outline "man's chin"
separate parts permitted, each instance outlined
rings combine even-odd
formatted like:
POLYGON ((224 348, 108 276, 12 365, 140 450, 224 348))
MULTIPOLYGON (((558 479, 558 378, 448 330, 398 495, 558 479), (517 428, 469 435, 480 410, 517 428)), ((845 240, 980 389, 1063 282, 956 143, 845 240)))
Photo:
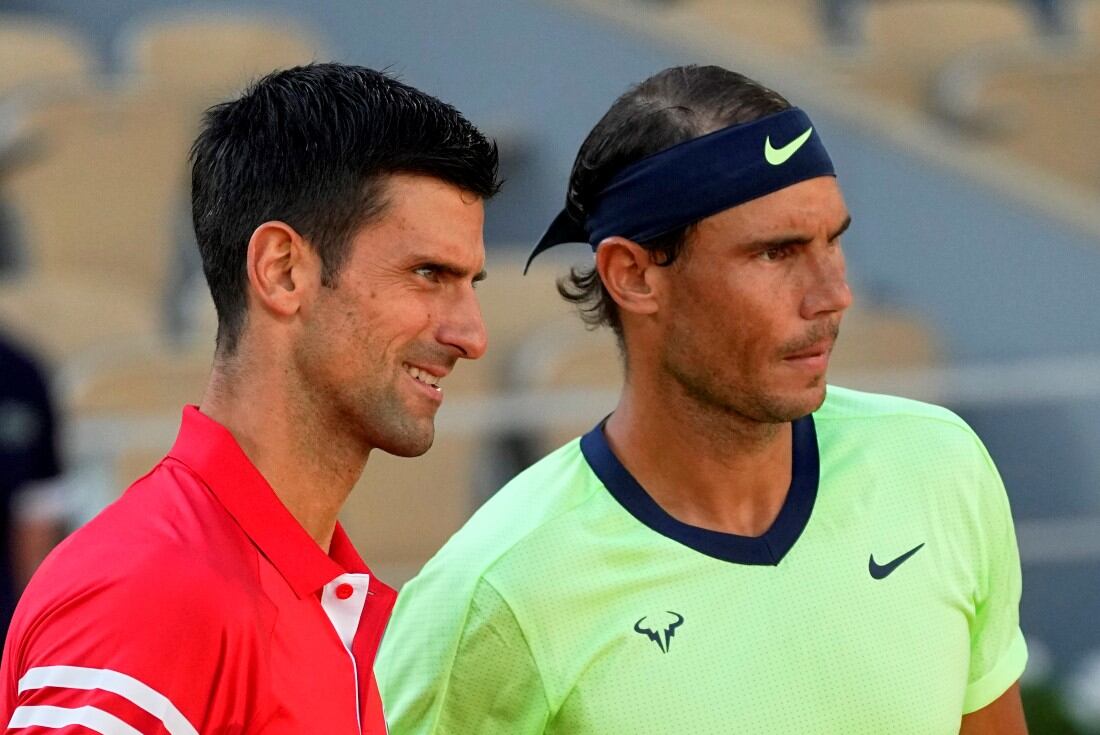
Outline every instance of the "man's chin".
POLYGON ((815 412, 819 409, 824 402, 826 394, 826 386, 823 379, 819 385, 803 389, 795 393, 775 394, 761 404, 761 413, 768 417, 764 420, 770 423, 785 423, 793 421, 815 412))
POLYGON ((818 410, 825 401, 826 393, 826 385, 823 377, 820 384, 808 389, 805 393, 805 397, 798 403, 800 404, 792 413, 798 414, 793 418, 799 418, 813 413, 818 410))
POLYGON ((375 447, 395 456, 402 457, 417 457, 426 453, 434 443, 434 426, 429 424, 426 430, 418 426, 415 430, 402 432, 386 437, 377 443, 375 447))

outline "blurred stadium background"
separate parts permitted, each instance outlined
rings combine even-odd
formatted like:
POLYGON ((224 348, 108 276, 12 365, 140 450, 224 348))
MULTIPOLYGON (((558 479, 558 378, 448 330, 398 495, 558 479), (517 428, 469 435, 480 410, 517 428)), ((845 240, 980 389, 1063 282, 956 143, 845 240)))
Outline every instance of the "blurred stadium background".
POLYGON ((845 240, 857 300, 835 357, 831 382, 940 402, 962 414, 980 432, 1003 473, 1015 511, 1025 577, 1022 618, 1033 656, 1025 679, 1032 733, 1100 733, 1100 357, 1100 1, 1088 0, 419 0, 385 3, 359 0, 175 2, 164 0, 0 0, 0 324, 47 358, 62 413, 73 526, 86 519, 160 458, 174 439, 181 404, 200 399, 213 346, 213 315, 190 232, 186 155, 202 110, 266 70, 330 58, 384 68, 455 105, 500 142, 506 189, 488 208, 489 278, 480 290, 492 345, 485 361, 461 366, 449 380, 435 448, 415 461, 375 455, 346 512, 346 524, 379 575, 398 585, 408 579, 487 495, 536 456, 596 423, 614 404, 619 367, 609 335, 587 333, 555 293, 553 281, 585 248, 547 258, 521 280, 521 259, 561 204, 571 160, 588 129, 625 87, 672 63, 717 63, 758 78, 811 112, 830 147, 856 223, 845 240))

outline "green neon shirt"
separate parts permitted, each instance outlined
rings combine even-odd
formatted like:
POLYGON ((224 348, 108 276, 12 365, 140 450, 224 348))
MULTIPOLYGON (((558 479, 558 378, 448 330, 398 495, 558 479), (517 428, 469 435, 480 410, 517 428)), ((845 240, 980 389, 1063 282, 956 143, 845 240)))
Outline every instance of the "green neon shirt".
POLYGON ((1018 622, 1021 573, 1008 503, 1001 480, 980 441, 958 417, 943 408, 832 387, 817 413, 794 422, 792 484, 776 522, 762 537, 748 538, 688 526, 663 513, 614 457, 599 428, 559 449, 518 476, 482 507, 402 591, 375 666, 392 735, 439 733, 469 734, 832 733, 839 735, 957 734, 962 715, 991 703, 1019 678, 1028 656, 1018 622))

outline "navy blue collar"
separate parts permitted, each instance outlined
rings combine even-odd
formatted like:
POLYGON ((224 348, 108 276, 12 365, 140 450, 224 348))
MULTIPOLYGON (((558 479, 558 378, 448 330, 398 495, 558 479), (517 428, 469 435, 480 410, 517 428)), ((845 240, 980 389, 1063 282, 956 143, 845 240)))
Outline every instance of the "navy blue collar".
POLYGON ((733 563, 749 565, 777 565, 794 545, 807 525, 816 499, 819 477, 819 458, 815 427, 811 415, 792 422, 792 479, 785 502, 772 526, 760 537, 750 537, 704 529, 678 521, 660 507, 615 456, 607 442, 602 422, 581 438, 580 444, 583 455, 595 474, 615 499, 640 522, 662 535, 709 556, 733 563))

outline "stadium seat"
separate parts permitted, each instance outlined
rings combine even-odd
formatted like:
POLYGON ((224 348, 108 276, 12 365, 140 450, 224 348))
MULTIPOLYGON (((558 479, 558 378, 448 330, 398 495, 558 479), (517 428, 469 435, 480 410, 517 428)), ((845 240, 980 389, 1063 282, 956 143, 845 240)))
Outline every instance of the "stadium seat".
POLYGON ((323 51, 319 41, 288 20, 264 15, 253 16, 210 11, 176 13, 148 16, 121 36, 121 54, 127 71, 142 77, 151 85, 175 90, 181 97, 181 101, 201 108, 231 95, 251 80, 274 70, 323 59, 323 51))
MULTIPOLYGON (((795 0, 779 3, 764 0, 743 0, 733 3, 722 0, 690 0, 661 11, 660 18, 687 24, 693 23, 728 33, 758 47, 804 58, 827 58, 833 46, 829 25, 822 20, 835 15, 850 18, 859 28, 843 32, 864 48, 862 55, 855 57, 862 64, 872 59, 922 64, 921 54, 936 57, 973 44, 1035 34, 1034 24, 1024 3, 1007 0, 795 0)), ((844 56, 832 60, 843 62, 844 56)))
POLYGON ((759 48, 786 53, 806 54, 822 48, 824 44, 817 21, 817 14, 814 0, 789 0, 779 3, 766 0, 739 0, 733 3, 726 0, 686 0, 661 9, 660 14, 665 21, 685 26, 702 25, 714 30, 727 33, 759 48))
POLYGON ((61 365, 55 383, 63 397, 69 437, 67 442, 70 463, 81 478, 82 491, 73 513, 82 519, 88 519, 157 463, 172 446, 183 406, 201 402, 209 374, 213 349, 213 339, 211 334, 190 344, 172 346, 158 336, 113 341, 70 355, 61 365))
POLYGON ((623 379, 622 362, 612 333, 608 329, 586 330, 577 314, 567 314, 535 331, 512 354, 515 375, 521 395, 545 405, 544 422, 541 430, 529 437, 528 456, 520 459, 520 465, 543 455, 590 429, 613 408, 623 379))
POLYGON ((970 137, 965 144, 980 154, 1026 162, 1081 189, 1081 200, 1100 189, 1100 149, 1091 143, 1097 114, 1097 58, 1100 54, 1100 2, 1067 0, 792 0, 780 4, 766 0, 686 0, 654 6, 643 15, 628 13, 621 4, 600 0, 577 0, 648 34, 690 42, 720 56, 732 41, 748 58, 755 56, 764 69, 772 65, 790 70, 813 66, 817 86, 828 89, 840 107, 881 111, 882 119, 923 125, 934 115, 970 137))
POLYGON ((943 360, 943 347, 933 329, 915 314, 897 308, 882 306, 856 307, 845 312, 839 339, 830 360, 830 381, 844 384, 844 378, 874 372, 886 373, 900 369, 930 368, 940 365, 943 360))
POLYGON ((1017 158, 1093 189, 1100 187, 1100 147, 1095 145, 1095 125, 1089 123, 1100 118, 1100 48, 1092 46, 1062 48, 1033 44, 1021 44, 994 49, 976 50, 955 60, 940 71, 935 90, 937 108, 944 117, 964 129, 980 133, 1017 158))
POLYGON ((996 16, 988 15, 995 5, 1014 10, 1032 25, 1035 31, 1044 35, 1064 34, 1072 30, 1071 3, 1064 0, 983 0, 967 2, 951 1, 940 3, 929 0, 911 0, 903 4, 895 0, 818 0, 819 10, 825 32, 833 44, 857 44, 863 41, 867 30, 864 21, 870 19, 871 23, 885 21, 884 25, 895 28, 906 36, 919 36, 926 28, 928 24, 909 28, 898 23, 896 19, 874 17, 881 13, 890 12, 890 6, 901 5, 921 14, 920 18, 926 18, 925 12, 939 14, 941 22, 931 25, 943 28, 943 21, 955 20, 955 25, 966 33, 998 32, 995 26, 983 27, 983 21, 996 20, 996 16))
POLYGON ((93 74, 95 65, 87 45, 80 37, 66 29, 44 21, 37 17, 6 14, 0 14, 0 66, 3 70, 0 80, 0 95, 23 89, 63 88, 72 89, 86 82, 93 74))
POLYGON ((41 102, 30 113, 27 129, 37 145, 37 155, 5 180, 5 195, 18 220, 27 251, 25 273, 0 285, 0 317, 33 338, 56 360, 108 341, 155 333, 171 250, 172 229, 179 190, 183 185, 190 132, 158 93, 126 87, 89 87, 80 93, 41 102))
POLYGON ((209 376, 213 352, 213 338, 177 348, 156 341, 101 353, 94 357, 86 353, 79 361, 70 362, 63 374, 67 382, 68 412, 82 417, 101 416, 125 417, 130 416, 166 416, 174 421, 183 405, 198 403, 201 399, 209 376))
POLYGON ((544 255, 532 264, 527 276, 522 275, 527 252, 523 246, 507 250, 492 250, 487 254, 486 270, 489 277, 477 286, 479 299, 490 340, 487 352, 478 365, 482 380, 490 380, 488 387, 499 390, 507 388, 510 380, 508 373, 512 353, 534 329, 572 313, 571 307, 560 298, 555 287, 555 279, 568 269, 561 258, 544 255))
POLYGON ((842 69, 852 86, 917 111, 927 109, 927 91, 941 66, 965 50, 981 46, 993 46, 1024 41, 1037 35, 1027 11, 1020 3, 1001 0, 892 0, 868 3, 862 53, 842 69))

